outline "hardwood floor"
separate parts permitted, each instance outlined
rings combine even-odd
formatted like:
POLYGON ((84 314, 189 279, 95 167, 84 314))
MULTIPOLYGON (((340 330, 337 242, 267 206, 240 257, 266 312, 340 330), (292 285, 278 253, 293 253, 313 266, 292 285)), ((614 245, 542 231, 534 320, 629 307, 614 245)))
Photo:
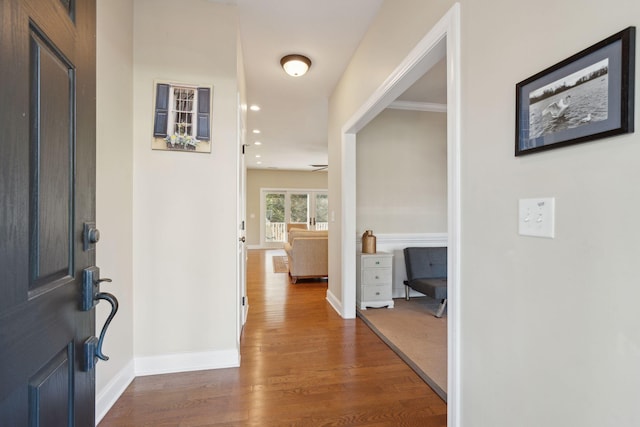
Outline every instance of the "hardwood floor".
POLYGON ((446 427, 446 404, 390 349, 359 319, 343 320, 326 301, 327 281, 301 281, 294 285, 289 283, 287 274, 273 272, 271 255, 279 253, 274 251, 250 250, 248 259, 247 284, 249 316, 243 332, 241 347, 241 368, 236 368, 142 377, 136 378, 100 424, 100 427, 120 426, 401 426, 446 427))

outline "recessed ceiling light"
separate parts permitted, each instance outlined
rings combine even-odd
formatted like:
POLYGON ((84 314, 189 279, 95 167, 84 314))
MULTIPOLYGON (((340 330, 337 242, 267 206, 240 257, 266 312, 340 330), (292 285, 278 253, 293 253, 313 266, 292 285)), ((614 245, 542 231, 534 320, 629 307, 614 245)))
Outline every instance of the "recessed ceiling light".
POLYGON ((262 156, 260 154, 256 154, 255 156, 256 158, 260 158, 262 156))
POLYGON ((261 145, 263 144, 259 141, 257 141, 253 143, 255 144, 253 145, 261 145))
POLYGON ((252 111, 260 111, 260 106, 253 104, 255 105, 252 105, 248 108, 252 111))
POLYGON ((255 128, 252 132, 255 134, 260 134, 261 132, 260 130, 256 129, 255 128))
POLYGON ((255 163, 259 165, 263 163, 261 161, 257 161, 257 162, 255 163))

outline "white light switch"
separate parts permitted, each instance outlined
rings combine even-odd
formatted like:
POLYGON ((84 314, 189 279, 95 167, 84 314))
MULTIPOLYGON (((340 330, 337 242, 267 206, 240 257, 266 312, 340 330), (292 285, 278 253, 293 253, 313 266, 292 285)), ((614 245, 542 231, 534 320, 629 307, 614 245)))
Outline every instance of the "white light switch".
POLYGON ((537 199, 519 199, 519 235, 553 238, 555 237, 554 217, 555 215, 555 198, 541 198, 537 199))

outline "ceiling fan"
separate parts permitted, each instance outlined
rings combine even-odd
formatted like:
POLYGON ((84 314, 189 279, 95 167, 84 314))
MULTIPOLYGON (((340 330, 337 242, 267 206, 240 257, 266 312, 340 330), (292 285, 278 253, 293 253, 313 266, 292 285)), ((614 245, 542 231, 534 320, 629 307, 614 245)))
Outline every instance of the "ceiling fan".
POLYGON ((320 171, 328 169, 328 165, 326 164, 311 164, 313 165, 308 165, 314 168, 313 172, 320 171))

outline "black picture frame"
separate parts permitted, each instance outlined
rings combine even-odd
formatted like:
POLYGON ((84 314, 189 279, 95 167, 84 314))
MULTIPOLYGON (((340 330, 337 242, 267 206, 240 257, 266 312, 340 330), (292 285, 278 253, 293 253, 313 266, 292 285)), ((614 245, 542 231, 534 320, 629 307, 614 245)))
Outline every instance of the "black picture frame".
POLYGON ((516 85, 516 124, 515 155, 519 156, 627 133, 634 132, 635 40, 635 27, 628 28, 540 72, 516 85))

